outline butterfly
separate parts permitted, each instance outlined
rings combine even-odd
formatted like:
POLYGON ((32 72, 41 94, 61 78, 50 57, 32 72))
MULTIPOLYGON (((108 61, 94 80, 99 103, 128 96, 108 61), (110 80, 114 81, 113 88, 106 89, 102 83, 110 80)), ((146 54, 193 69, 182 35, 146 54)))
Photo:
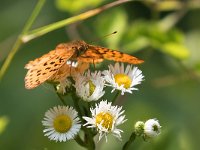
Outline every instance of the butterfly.
POLYGON ((32 89, 38 86, 46 81, 51 80, 55 81, 60 79, 61 78, 65 79, 64 78, 69 75, 71 68, 75 69, 79 67, 80 70, 81 68, 76 64, 82 64, 86 65, 91 63, 93 64, 102 62, 104 59, 127 63, 132 64, 139 64, 143 62, 144 61, 135 57, 121 52, 116 50, 112 50, 107 48, 88 44, 82 40, 78 40, 67 43, 62 43, 57 46, 56 46, 55 50, 51 50, 49 53, 45 54, 41 57, 29 62, 25 66, 25 68, 29 70, 28 71, 25 77, 25 88, 28 89, 32 89))

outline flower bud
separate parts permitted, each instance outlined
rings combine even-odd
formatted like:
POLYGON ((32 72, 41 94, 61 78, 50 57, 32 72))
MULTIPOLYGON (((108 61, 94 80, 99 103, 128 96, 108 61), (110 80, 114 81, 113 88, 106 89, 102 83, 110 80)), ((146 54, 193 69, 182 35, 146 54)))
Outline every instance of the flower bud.
POLYGON ((151 138, 155 137, 159 135, 161 131, 161 127, 157 119, 150 119, 146 121, 144 125, 144 139, 151 138))

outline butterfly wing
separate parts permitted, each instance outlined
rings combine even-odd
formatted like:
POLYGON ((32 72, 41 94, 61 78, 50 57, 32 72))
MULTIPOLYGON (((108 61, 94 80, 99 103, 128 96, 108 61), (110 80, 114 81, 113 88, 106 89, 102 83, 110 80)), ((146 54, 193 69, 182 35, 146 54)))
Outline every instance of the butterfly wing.
MULTIPOLYGON (((103 59, 111 60, 119 62, 123 62, 133 64, 139 64, 144 62, 144 61, 139 59, 135 57, 118 51, 109 49, 104 47, 97 46, 91 45, 90 44, 88 49, 83 56, 85 57, 83 58, 95 58, 93 59, 97 58, 97 61, 93 61, 95 62, 99 62, 103 61, 103 59)), ((82 55, 81 56, 82 58, 82 55)), ((84 59, 83 60, 84 62, 84 59)))
POLYGON ((39 58, 34 59, 36 60, 31 61, 27 62, 29 63, 25 65, 26 70, 27 69, 30 69, 37 65, 41 64, 49 60, 53 57, 55 56, 56 51, 54 50, 50 51, 49 53, 45 54, 41 57, 39 58))
POLYGON ((47 80, 59 70, 74 53, 74 50, 71 49, 71 50, 66 51, 66 49, 57 49, 52 51, 51 51, 47 54, 46 54, 39 58, 29 62, 25 67, 28 69, 29 69, 26 75, 25 80, 25 88, 30 89, 34 88, 41 84, 47 80))
POLYGON ((96 49, 87 49, 84 53, 77 58, 78 61, 88 63, 99 63, 103 61, 103 56, 97 51, 94 50, 96 49))

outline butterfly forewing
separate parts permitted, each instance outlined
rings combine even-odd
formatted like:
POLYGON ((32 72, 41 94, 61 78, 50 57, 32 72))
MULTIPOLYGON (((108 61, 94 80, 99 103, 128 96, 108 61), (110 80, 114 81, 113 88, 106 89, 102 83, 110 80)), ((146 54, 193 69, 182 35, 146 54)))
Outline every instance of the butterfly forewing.
POLYGON ((143 60, 141 60, 135 57, 118 51, 98 46, 89 45, 89 49, 82 55, 81 54, 81 59, 84 61, 91 62, 92 64, 92 61, 95 63, 95 59, 97 59, 96 62, 100 62, 104 60, 102 59, 114 60, 112 61, 123 62, 133 64, 139 64, 143 62, 143 60), (93 58, 94 60, 92 60, 93 58))
POLYGON ((29 62, 29 63, 25 65, 26 70, 27 69, 30 69, 37 65, 39 65, 43 63, 44 63, 49 60, 53 57, 55 56, 56 51, 54 50, 50 51, 49 53, 45 54, 41 57, 39 58, 34 59, 36 60, 30 61, 29 62))
POLYGON ((27 89, 31 89, 36 87, 44 82, 54 75, 66 62, 74 53, 74 50, 70 50, 66 52, 64 49, 63 50, 59 50, 59 52, 56 50, 52 51, 49 53, 42 56, 42 57, 33 61, 29 62, 26 66, 28 66, 28 70, 29 69, 25 78, 25 86, 27 89), (49 54, 51 55, 49 56, 48 54, 49 54))

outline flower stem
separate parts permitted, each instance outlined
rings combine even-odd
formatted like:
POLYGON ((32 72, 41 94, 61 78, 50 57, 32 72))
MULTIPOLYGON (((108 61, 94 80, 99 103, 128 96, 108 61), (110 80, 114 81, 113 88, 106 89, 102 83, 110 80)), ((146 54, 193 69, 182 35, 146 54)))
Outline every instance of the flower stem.
POLYGON ((124 145, 122 149, 123 150, 127 150, 131 144, 132 143, 133 143, 136 137, 136 136, 135 132, 133 132, 130 137, 129 139, 124 145))
POLYGON ((87 146, 85 142, 83 141, 79 135, 77 135, 74 140, 81 146, 85 147, 86 149, 87 147, 87 146))
MULTIPOLYGON (((95 148, 95 144, 93 139, 94 133, 93 135, 92 130, 89 129, 83 126, 82 125, 82 129, 84 132, 85 136, 84 140, 85 138, 85 142, 87 145, 87 149, 90 150, 94 150, 95 148)), ((77 96, 75 92, 72 92, 72 97, 74 104, 74 106, 78 112, 78 115, 83 125, 84 123, 84 119, 82 118, 83 116, 83 112, 82 112, 79 104, 78 103, 80 99, 77 96)))
POLYGON ((88 141, 90 141, 89 145, 88 150, 95 150, 95 144, 92 136, 92 140, 90 137, 91 140, 88 141))
POLYGON ((120 93, 121 93, 118 89, 117 92, 115 96, 113 98, 112 103, 114 104, 120 95, 120 93))
POLYGON ((56 93, 61 101, 66 107, 67 105, 63 97, 57 92, 56 93))
POLYGON ((83 115, 82 110, 80 108, 78 102, 79 104, 79 99, 74 92, 72 92, 72 96, 71 94, 73 100, 74 106, 78 112, 78 115, 82 123, 84 122, 82 121, 84 121, 82 117, 83 115))
POLYGON ((46 0, 39 0, 34 9, 30 17, 26 23, 21 33, 16 40, 13 46, 6 59, 1 68, 0 73, 0 82, 1 82, 4 75, 11 62, 13 59, 13 58, 23 43, 22 38, 24 34, 26 34, 31 27, 34 21, 38 15, 44 4, 46 0))
POLYGON ((54 89, 55 89, 57 95, 61 101, 66 107, 67 105, 63 97, 61 96, 63 95, 61 95, 57 92, 56 85, 54 85, 54 89))
POLYGON ((60 28, 73 23, 79 21, 83 20, 98 14, 110 8, 121 4, 124 3, 132 1, 133 0, 118 0, 113 2, 112 2, 103 6, 86 12, 79 15, 74 16, 57 22, 47 25, 43 27, 41 27, 37 29, 30 31, 22 37, 22 40, 25 42, 27 42, 33 39, 43 35, 52 31, 60 28))

